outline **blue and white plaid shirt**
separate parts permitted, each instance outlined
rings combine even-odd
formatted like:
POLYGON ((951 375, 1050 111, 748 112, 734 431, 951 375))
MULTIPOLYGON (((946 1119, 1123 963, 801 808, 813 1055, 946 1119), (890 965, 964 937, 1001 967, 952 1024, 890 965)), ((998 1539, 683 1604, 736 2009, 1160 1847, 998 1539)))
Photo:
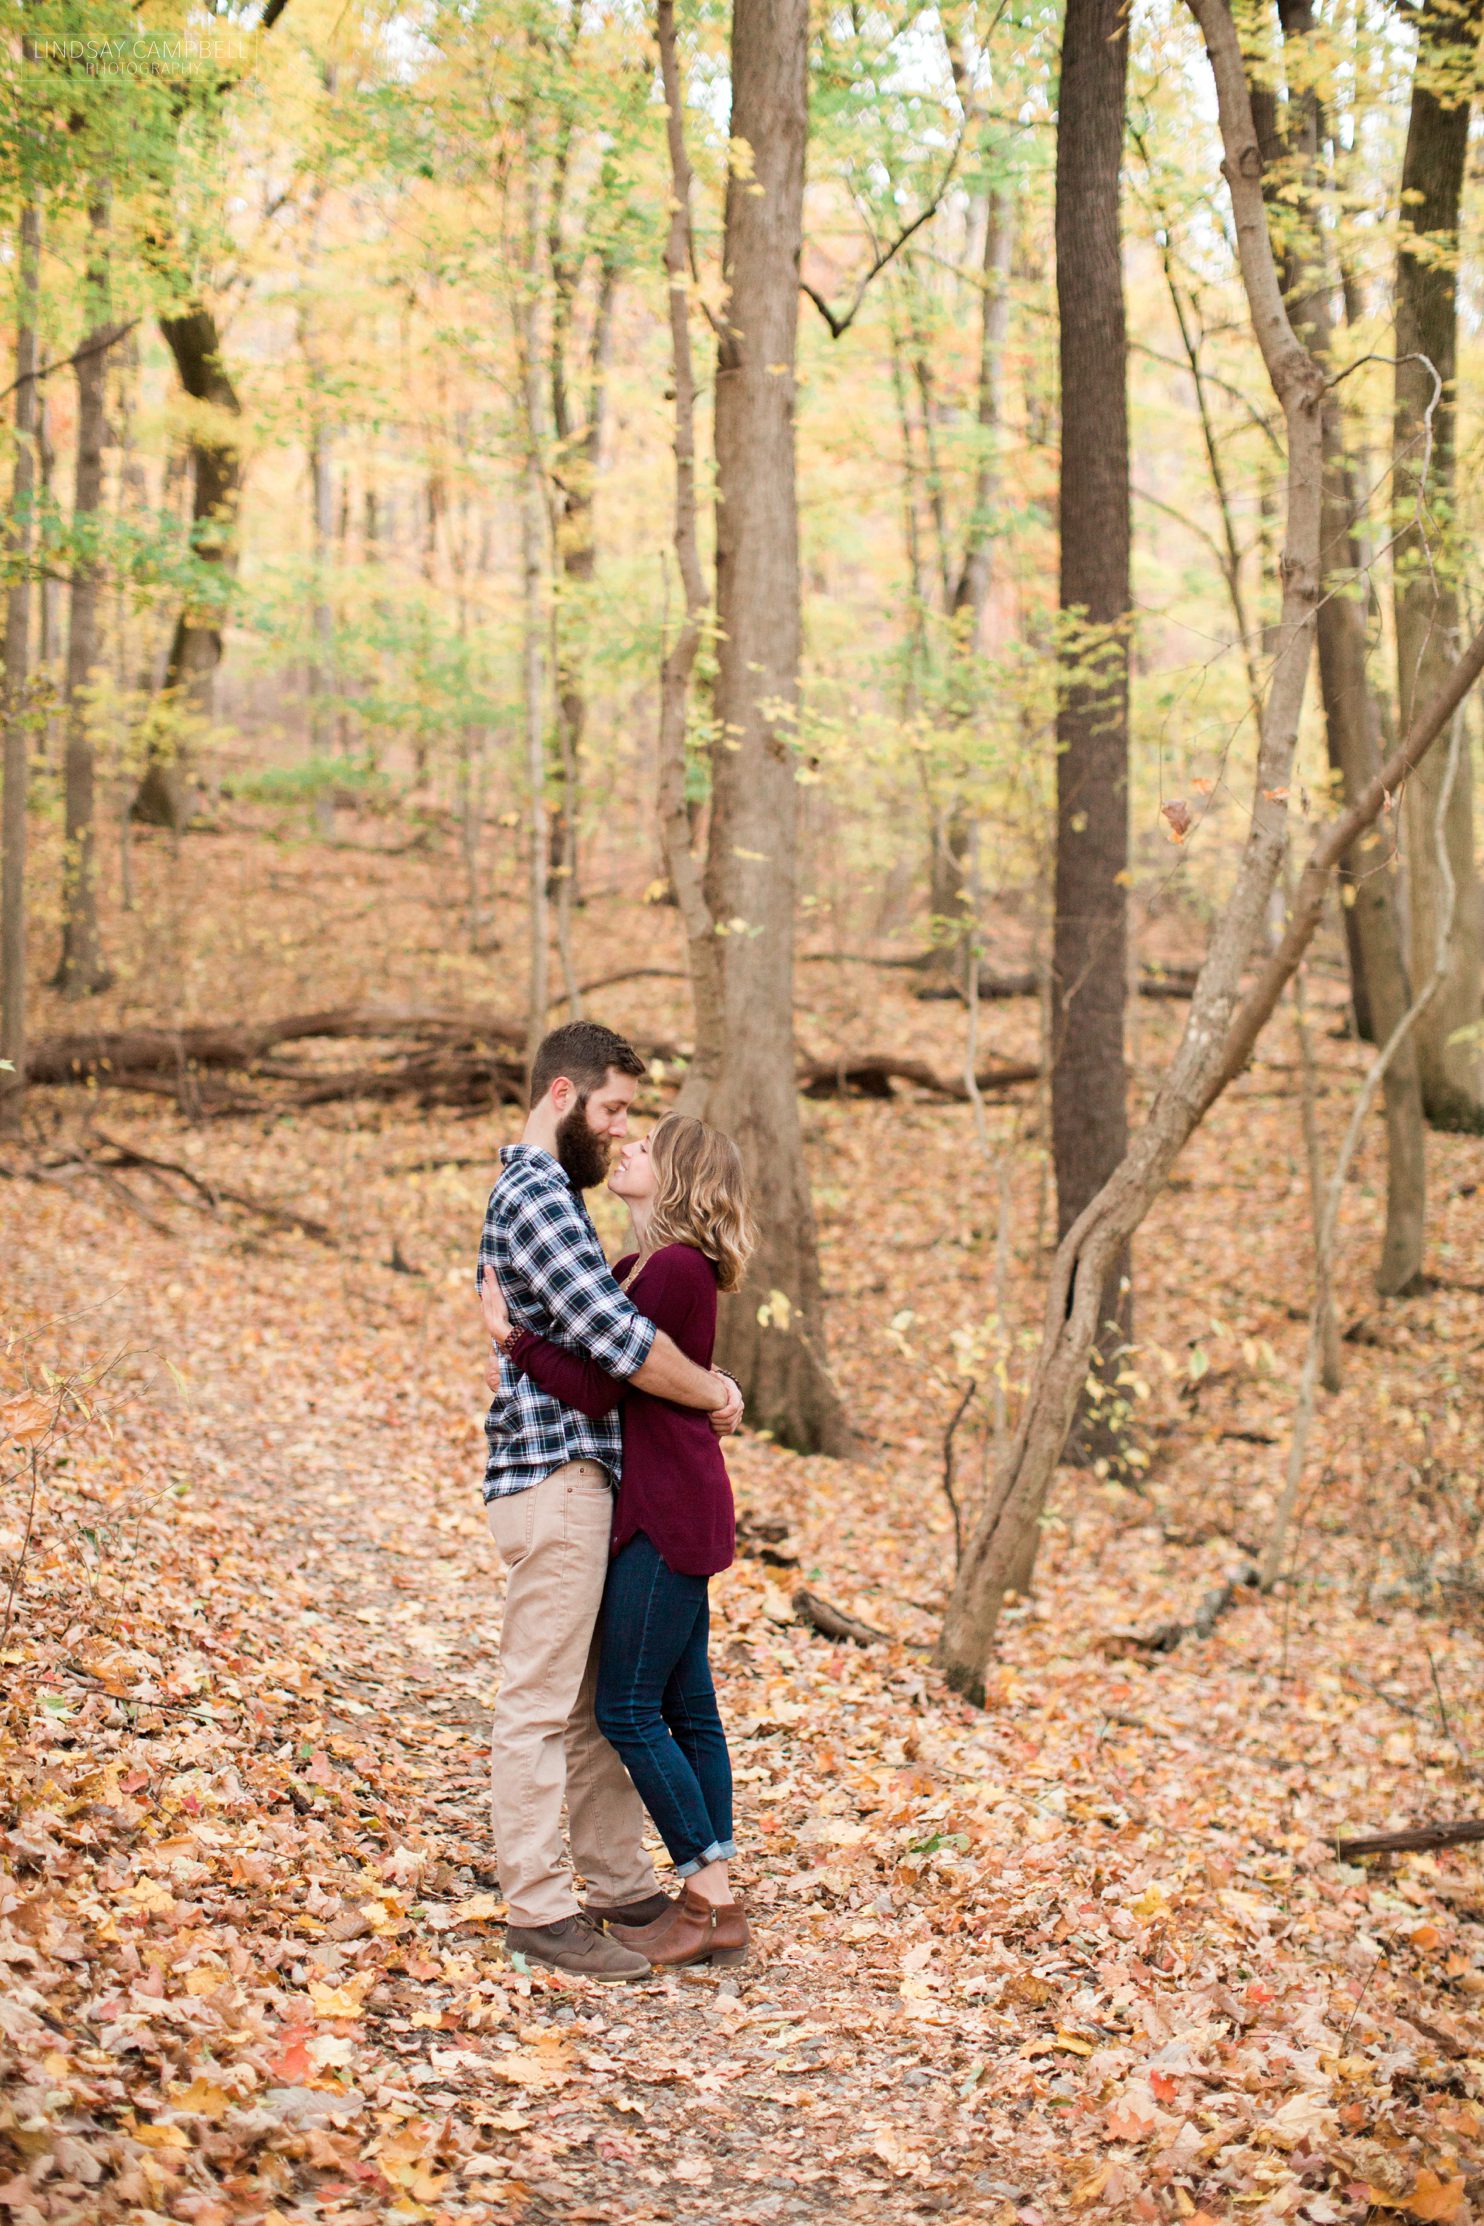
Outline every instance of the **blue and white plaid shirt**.
MULTIPOLYGON (((501 1148, 502 1176, 490 1195, 479 1248, 476 1283, 489 1268, 497 1275, 513 1327, 535 1331, 589 1358, 614 1377, 627 1380, 644 1364, 656 1335, 655 1324, 636 1310, 614 1280, 586 1207, 553 1155, 531 1145, 501 1148)), ((616 1482, 621 1471, 622 1437, 619 1413, 592 1420, 544 1393, 527 1375, 502 1367, 502 1386, 484 1421, 489 1448, 483 1490, 484 1500, 525 1490, 567 1462, 586 1458, 603 1464, 616 1482)))

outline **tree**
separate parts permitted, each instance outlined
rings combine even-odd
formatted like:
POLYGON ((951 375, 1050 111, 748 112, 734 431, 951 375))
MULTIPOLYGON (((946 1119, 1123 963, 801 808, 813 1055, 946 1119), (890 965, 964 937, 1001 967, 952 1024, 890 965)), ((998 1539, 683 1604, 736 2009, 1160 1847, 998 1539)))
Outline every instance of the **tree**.
POLYGON ((724 217, 725 306, 721 312, 715 413, 718 664, 706 900, 723 946, 719 1062, 707 1114, 736 1138, 752 1182, 763 1234, 742 1299, 725 1316, 722 1357, 742 1383, 754 1421, 800 1449, 843 1450, 846 1438, 841 1407, 826 1367, 817 1241, 794 1078, 793 977, 801 614, 795 470, 794 390, 807 118, 808 0, 737 0, 733 10, 731 148, 724 217))
POLYGON ((1049 1280, 1042 1343, 1014 1441, 999 1471, 989 1505, 963 1555, 939 1642, 939 1661, 951 1686, 977 1698, 1006 1588, 1055 1471, 1098 1335, 1107 1275, 1158 1194, 1193 1129, 1242 1067, 1315 932, 1335 866, 1447 724, 1484 667, 1484 628, 1476 635, 1432 697, 1418 707, 1406 735, 1364 794, 1322 829, 1298 881, 1285 934, 1244 995, 1241 975, 1256 947, 1286 851, 1289 784, 1314 641, 1320 574, 1323 370, 1296 338, 1283 299, 1260 186, 1262 168, 1240 41, 1226 0, 1190 0, 1212 62, 1240 267, 1255 336, 1284 415, 1287 443, 1287 509, 1278 646, 1263 706, 1247 831, 1235 881, 1214 925, 1181 1040, 1123 1160, 1060 1242, 1049 1280))
MULTIPOLYGON (((1057 714, 1057 795, 1052 972, 1052 1122, 1059 1237, 1064 1237, 1124 1156, 1128 1140, 1123 1018, 1127 979, 1128 723, 1130 532, 1125 314, 1119 205, 1127 65, 1126 14, 1121 0, 1068 0, 1062 46, 1056 157, 1056 248, 1062 402, 1060 488, 1062 669, 1057 714)), ((1133 1320, 1125 1250, 1112 1261, 1101 1308, 1105 1340, 1126 1337, 1133 1320)))
MULTIPOLYGON (((1327 128, 1315 84, 1314 14, 1309 0, 1280 0, 1289 93, 1282 118, 1273 93, 1260 85, 1253 88, 1254 119, 1264 160, 1264 190, 1296 331, 1320 363, 1333 369, 1335 350, 1329 246, 1318 218, 1319 152, 1327 128)), ((1329 758, 1348 803, 1364 792, 1381 762, 1381 720, 1371 683, 1363 607, 1355 592, 1360 576, 1353 475, 1348 458, 1341 388, 1331 385, 1324 398, 1321 538, 1326 580, 1317 613, 1319 679, 1329 758)), ((1411 1002, 1394 876, 1386 869, 1380 837, 1372 828, 1341 865, 1341 884, 1357 1009, 1363 1009, 1376 1042, 1388 1043, 1411 1002)), ((1388 1167, 1386 1226, 1374 1283, 1383 1296, 1411 1288, 1422 1271, 1426 1197, 1425 1124, 1414 1030, 1400 1040, 1382 1078, 1388 1167)))
POLYGON ((66 998, 79 999, 106 987, 109 978, 101 954, 97 905, 94 753, 89 695, 99 657, 99 600, 103 566, 98 544, 103 492, 107 356, 118 333, 109 311, 109 195, 100 187, 89 208, 90 248, 85 284, 86 324, 75 362, 78 404, 73 531, 65 692, 65 844, 63 871, 62 948, 57 980, 66 998))
POLYGON ((523 600, 522 663, 523 717, 529 797, 530 973, 527 1056, 532 1059, 547 1026, 549 1002, 548 820, 545 785, 546 684, 544 567, 547 524, 542 442, 540 241, 542 180, 540 135, 532 90, 528 91, 523 141, 526 162, 522 286, 515 304, 522 461, 520 505, 523 600))
POLYGON ((695 1052, 679 1097, 682 1109, 705 1104, 719 1065, 722 1030, 721 950, 694 850, 686 778, 689 689, 705 623, 707 594, 698 541, 696 507, 695 377, 690 333, 691 225, 691 172, 686 144, 684 101, 677 50, 674 0, 657 0, 656 17, 671 177, 670 216, 664 257, 671 335, 675 409, 674 431, 675 475, 674 546, 685 606, 681 624, 663 654, 660 684, 658 813, 663 854, 685 931, 695 1022, 695 1052))
MULTIPOLYGON (((1405 727, 1416 704, 1426 701, 1457 653, 1460 619, 1455 522, 1459 216, 1470 122, 1470 99, 1484 21, 1481 0, 1429 0, 1421 12, 1418 55, 1401 182, 1401 232, 1397 262, 1393 459, 1397 533, 1394 572, 1400 714, 1405 727)), ((1442 989, 1418 1024, 1416 1048, 1428 1120, 1443 1128, 1484 1130, 1484 1092, 1481 1088, 1481 897, 1475 860, 1472 768, 1465 751, 1449 803, 1447 857, 1455 889, 1449 962, 1442 989)), ((1433 758, 1410 784, 1403 805, 1410 898, 1410 966, 1414 982, 1428 977, 1447 900, 1431 834, 1442 777, 1441 759, 1433 758)))
MULTIPOLYGON (((216 671, 221 659, 224 610, 235 560, 235 521, 241 494, 240 401, 223 359, 216 317, 208 305, 198 303, 159 322, 185 392, 195 405, 190 433, 191 543, 197 559, 222 581, 220 594, 196 594, 184 604, 174 625, 163 684, 198 719, 211 717, 216 671)), ((131 812, 143 824, 179 829, 185 812, 184 790, 177 758, 154 751, 147 764, 131 812)))
POLYGON ((0 1062, 0 1127, 18 1120, 25 1084, 26 1054, 26 873, 30 732, 28 716, 30 569, 36 472, 37 364, 37 307, 42 218, 37 198, 24 201, 18 225, 15 373, 15 460, 5 559, 11 576, 5 598, 3 820, 0 824, 0 1062))

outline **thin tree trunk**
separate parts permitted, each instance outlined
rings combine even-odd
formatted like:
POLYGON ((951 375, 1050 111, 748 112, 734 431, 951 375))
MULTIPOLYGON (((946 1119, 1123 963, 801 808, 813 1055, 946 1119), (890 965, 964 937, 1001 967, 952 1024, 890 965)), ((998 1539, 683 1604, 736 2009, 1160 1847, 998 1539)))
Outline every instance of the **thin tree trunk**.
POLYGON ((549 836, 546 796, 545 636, 544 579, 546 496, 542 446, 540 272, 541 161, 538 131, 532 118, 526 130, 526 227, 523 289, 518 313, 524 448, 521 506, 523 602, 522 678, 529 809, 529 908, 530 960, 527 1050, 531 1060, 546 1030, 550 1000, 548 868, 549 836))
POLYGON ((19 1122, 26 1081, 26 991, 27 985, 26 870, 30 735, 28 715, 30 579, 36 470, 37 334, 41 217, 38 200, 24 202, 18 226, 18 287, 15 362, 15 457, 11 509, 6 536, 7 590, 5 627, 3 805, 0 809, 0 1062, 0 1129, 19 1122))
POLYGON ((1311 1229, 1315 1260, 1315 1304, 1320 1328, 1321 1380, 1326 1391, 1333 1395, 1342 1387, 1343 1374, 1338 1323, 1333 1303, 1329 1261, 1322 1244, 1324 1186, 1317 1106, 1318 1078, 1308 1017, 1304 970, 1301 966, 1292 978, 1291 995, 1295 1032, 1299 1049, 1301 1122, 1310 1200, 1311 1229))
MULTIPOLYGON (((1395 887, 1379 837, 1373 829, 1342 864, 1342 898, 1356 961, 1354 997, 1382 1041, 1396 1046, 1382 1073, 1388 1156, 1386 1227, 1375 1282, 1381 1295, 1395 1295, 1415 1285, 1423 1265, 1426 1192, 1425 1126, 1414 1031, 1398 1029, 1410 1002, 1395 887)), ((1320 688, 1331 765, 1339 772, 1347 803, 1361 794, 1381 763, 1380 724, 1367 671, 1368 648, 1362 607, 1349 588, 1358 577, 1360 559, 1352 522, 1351 485, 1339 391, 1330 387, 1323 408, 1324 473, 1320 531, 1325 581, 1317 615, 1320 688)), ((1325 127, 1313 85, 1290 95, 1282 132, 1271 95, 1254 95, 1254 113, 1269 179, 1279 179, 1285 154, 1292 170, 1284 197, 1285 274, 1295 330, 1322 366, 1333 367, 1334 347, 1331 274, 1325 266, 1326 239, 1318 221, 1318 154, 1325 127)), ((1316 30, 1311 0, 1281 0, 1284 42, 1295 49, 1316 30)), ((1312 73, 1302 67, 1289 73, 1300 84, 1312 73)))
POLYGON ((62 945, 57 981, 67 999, 77 1000, 105 988, 108 978, 101 954, 97 908, 95 761, 89 695, 99 654, 98 612, 102 569, 95 547, 103 496, 108 351, 117 329, 108 316, 109 271, 108 198, 100 193, 89 207, 91 241, 86 283, 89 323, 76 363, 78 407, 74 505, 74 551, 71 572, 65 698, 65 844, 63 868, 62 945))
POLYGON ((1334 1248, 1345 1182, 1367 1118, 1388 1069, 1441 990, 1448 972, 1453 907, 1456 900, 1447 841, 1450 797, 1464 753, 1462 710, 1454 714, 1449 750, 1442 755, 1443 779, 1436 796, 1434 840, 1442 898, 1433 968, 1376 1053, 1359 1092, 1324 1196, 1322 1217, 1316 1231, 1315 1289, 1284 1483, 1271 1532, 1259 1566, 1259 1584, 1270 1591, 1282 1573, 1284 1555, 1298 1497, 1315 1405, 1315 1389, 1324 1347, 1324 1318, 1329 1305, 1334 1248))
MULTIPOLYGON (((1058 106, 1056 228, 1062 407, 1060 503, 1062 624, 1067 629, 1057 715, 1057 835, 1054 900, 1052 1117, 1059 1237, 1064 1237, 1125 1155, 1128 1135, 1124 1019, 1127 984, 1128 720, 1130 537, 1125 318, 1119 206, 1127 63, 1127 22, 1122 0, 1067 0, 1058 106)), ((1111 1261, 1099 1332, 1110 1348, 1128 1338, 1133 1319, 1127 1250, 1111 1261)), ((1077 1432, 1079 1453, 1115 1450, 1090 1401, 1077 1432)))
MULTIPOLYGON (((1406 729, 1416 704, 1426 700, 1457 653, 1459 639, 1458 542, 1455 521, 1459 215, 1470 122, 1470 91, 1484 17, 1484 0, 1432 0, 1424 7, 1400 195, 1401 229, 1397 268, 1393 465, 1398 534, 1393 569, 1401 726, 1406 729)), ((1453 930, 1443 983, 1414 1033, 1427 1119, 1442 1128, 1484 1130, 1484 1045, 1477 1035, 1481 1012, 1481 900, 1475 859, 1472 762, 1465 751, 1451 792, 1447 844, 1454 887, 1453 930)), ((1402 809, 1409 876, 1412 979, 1421 980, 1432 966, 1442 908, 1442 887, 1431 838, 1444 764, 1435 756, 1408 787, 1402 809)))
POLYGON ((311 749, 317 756, 329 752, 334 726, 333 698, 335 690, 334 623, 329 587, 335 532, 331 430, 317 402, 309 447, 314 561, 313 655, 308 674, 311 749))
MULTIPOLYGON (((1289 518, 1285 553, 1282 640, 1266 699, 1247 837, 1235 884, 1215 925, 1181 1041, 1145 1121, 1125 1156, 1059 1243, 1048 1292, 1043 1344, 1021 1420, 986 1513, 965 1553, 940 1639, 939 1658, 950 1684, 978 1696, 1008 1577, 1023 1553, 1025 1529, 1035 1524, 1074 1416, 1103 1319, 1108 1280, 1207 1103, 1223 1085, 1224 1068, 1245 1026, 1263 1019, 1246 1006, 1233 1022, 1243 967, 1259 941, 1286 845, 1288 786, 1314 639, 1322 470, 1319 411, 1324 375, 1295 338, 1284 307, 1258 182, 1261 172, 1241 49, 1226 0, 1191 0, 1212 58, 1242 275, 1258 340, 1288 427, 1289 518)), ((1312 893, 1308 878, 1300 887, 1301 903, 1312 893)))
MULTIPOLYGON (((42 754, 49 765, 58 757, 56 705, 60 698, 63 680, 62 584, 56 564, 45 564, 39 586, 38 679, 45 684, 47 701, 42 754)), ((36 435, 39 488, 39 537, 43 543, 50 522, 56 514, 55 486, 57 454, 50 430, 51 414, 45 391, 38 391, 36 435)))
MULTIPOLYGON (((215 674, 221 659, 225 602, 235 565, 235 523, 241 491, 241 461, 237 429, 242 407, 222 359, 215 315, 200 304, 179 317, 162 318, 159 326, 172 354, 185 394, 199 406, 193 413, 190 445, 192 546, 199 563, 212 568, 217 585, 207 585, 184 605, 177 619, 167 659, 163 687, 194 720, 209 720, 213 711, 215 674)), ((142 823, 179 830, 187 808, 179 754, 155 752, 148 763, 133 805, 133 817, 142 823)))
POLYGON ((808 0, 748 0, 733 13, 731 144, 751 150, 752 178, 733 161, 725 200, 724 273, 728 291, 719 344, 716 403, 718 674, 706 898, 723 937, 723 1060, 707 1113, 735 1137, 752 1181, 763 1233, 741 1300, 724 1313, 721 1354, 740 1379, 754 1420, 799 1449, 842 1451, 848 1441, 840 1400, 827 1372, 816 1232, 794 1079, 793 974, 797 799, 793 756, 797 723, 801 623, 794 428, 797 313, 806 135, 808 0))
POLYGON ((976 416, 979 433, 979 449, 964 556, 953 598, 953 613, 963 621, 961 651, 970 658, 981 653, 992 572, 994 511, 1000 483, 999 442, 1003 356, 1009 328, 1010 297, 1009 283, 1014 234, 1014 199, 1008 186, 992 185, 986 197, 983 281, 976 416))
POLYGON ((589 357, 587 416, 583 426, 573 426, 560 333, 552 342, 553 431, 562 483, 557 512, 556 546, 563 590, 557 610, 557 670, 556 675, 559 802, 551 817, 550 837, 553 895, 568 918, 578 898, 578 830, 582 751, 587 721, 587 699, 582 657, 587 628, 587 602, 596 571, 595 502, 618 279, 617 264, 609 256, 600 266, 589 357))
POLYGON ((678 1103, 686 1111, 705 1105, 722 1064, 723 1001, 720 950, 692 842, 686 783, 686 743, 689 688, 705 621, 707 594, 699 550, 696 513, 695 384, 690 332, 691 174, 685 138, 683 93, 676 48, 674 0, 657 0, 656 26, 666 109, 671 178, 670 220, 665 251, 675 397, 675 489, 674 544, 685 604, 681 626, 662 661, 659 718, 659 818, 663 855, 686 935, 694 1019, 694 1052, 678 1103))
MULTIPOLYGON (((130 745, 135 721, 130 699, 146 700, 153 684, 153 664, 147 649, 135 662, 133 650, 129 587, 123 567, 115 570, 113 602, 113 644, 116 697, 113 808, 118 840, 120 907, 127 914, 135 908, 131 807, 138 776, 130 745)), ((117 513, 121 522, 149 509, 148 480, 134 442, 134 416, 140 357, 137 330, 120 349, 118 401, 119 459, 116 488, 117 513)))

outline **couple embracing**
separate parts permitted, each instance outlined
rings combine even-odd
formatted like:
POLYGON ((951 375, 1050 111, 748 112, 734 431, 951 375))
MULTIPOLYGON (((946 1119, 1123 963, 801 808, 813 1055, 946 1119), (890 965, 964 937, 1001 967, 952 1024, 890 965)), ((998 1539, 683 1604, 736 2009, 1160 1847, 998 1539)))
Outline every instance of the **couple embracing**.
POLYGON ((492 1735, 492 1812, 509 1950, 562 1970, 604 1980, 645 1979, 653 1968, 745 1960, 749 1929, 730 1886, 732 1777, 708 1659, 708 1579, 733 1559, 734 1507, 719 1440, 741 1420, 741 1391, 711 1365, 719 1292, 738 1288, 754 1241, 739 1155, 731 1140, 689 1116, 666 1114, 646 1138, 627 1139, 627 1119, 645 1064, 621 1035, 590 1021, 560 1026, 540 1044, 530 1076, 530 1109, 520 1143, 504 1147, 479 1249, 478 1284, 492 1346, 484 1496, 492 1536, 509 1573, 492 1735), (604 1178, 631 1211, 635 1247, 610 1270, 582 1196, 604 1178), (646 1808, 663 1838, 682 1888, 677 1900, 662 1892, 643 1842, 646 1808), (562 1850, 561 1808, 565 1794, 574 1860, 590 1899, 579 1907, 562 1850))

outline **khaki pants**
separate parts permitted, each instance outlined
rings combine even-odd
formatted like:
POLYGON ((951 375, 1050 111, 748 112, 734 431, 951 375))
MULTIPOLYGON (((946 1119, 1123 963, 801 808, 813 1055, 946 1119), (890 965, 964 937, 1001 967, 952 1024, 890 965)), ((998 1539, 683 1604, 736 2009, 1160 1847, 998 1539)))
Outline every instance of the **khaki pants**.
POLYGON ((643 1845, 644 1810, 628 1774, 593 1720, 597 1654, 595 1627, 608 1565, 613 1503, 605 1469, 596 1462, 581 1459, 558 1468, 533 1487, 490 1501, 487 1511, 491 1534, 509 1572, 501 1647, 501 1675, 492 1728, 492 1814, 500 1880, 512 1925, 550 1925, 571 1916, 578 1907, 562 1846, 561 1809, 565 1790, 574 1860, 597 1907, 619 1906, 657 1892, 657 1879, 643 1845))

